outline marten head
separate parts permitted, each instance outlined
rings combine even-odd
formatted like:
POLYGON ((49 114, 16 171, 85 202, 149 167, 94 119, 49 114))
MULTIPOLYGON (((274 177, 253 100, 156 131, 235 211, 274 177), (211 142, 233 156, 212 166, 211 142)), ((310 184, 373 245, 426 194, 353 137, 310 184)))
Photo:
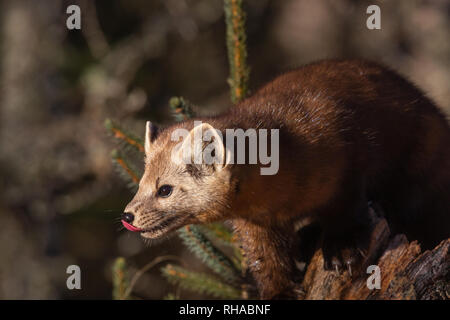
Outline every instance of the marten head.
POLYGON ((232 189, 231 172, 225 161, 226 154, 223 142, 215 129, 208 124, 203 123, 196 126, 191 122, 170 127, 160 132, 149 122, 147 121, 145 139, 145 171, 140 181, 138 191, 130 203, 126 206, 122 222, 128 230, 140 232, 143 237, 153 239, 161 237, 187 224, 206 223, 223 219, 227 213, 227 201, 232 189), (196 161, 200 155, 204 156, 203 161, 196 161), (206 136, 210 139, 201 138, 206 136))

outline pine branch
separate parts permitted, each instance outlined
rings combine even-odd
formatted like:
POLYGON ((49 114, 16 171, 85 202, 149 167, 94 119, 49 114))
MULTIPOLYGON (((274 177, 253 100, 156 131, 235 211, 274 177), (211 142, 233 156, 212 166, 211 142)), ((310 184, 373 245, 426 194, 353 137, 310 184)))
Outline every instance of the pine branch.
POLYGON ((234 104, 244 99, 248 91, 249 69, 246 64, 247 56, 246 42, 245 23, 245 13, 242 8, 242 0, 224 0, 224 4, 226 28, 226 33, 228 54, 228 58, 230 66, 230 77, 228 81, 231 89, 231 99, 234 104))
POLYGON ((169 101, 169 105, 173 113, 175 120, 179 122, 182 121, 189 119, 195 116, 195 112, 193 111, 192 104, 188 101, 181 97, 172 97, 169 101))
POLYGON ((141 276, 158 264, 164 261, 171 260, 175 260, 180 261, 182 262, 179 257, 168 255, 166 256, 161 256, 156 258, 150 262, 148 263, 136 272, 131 279, 125 293, 124 292, 124 297, 126 297, 130 296, 135 285, 141 276))
POLYGON ((126 293, 128 285, 127 268, 125 260, 123 257, 119 257, 114 261, 112 269, 113 291, 113 300, 127 300, 127 295, 126 293))
MULTIPOLYGON (((246 62, 247 58, 245 23, 245 13, 242 7, 242 0, 224 0, 224 4, 226 28, 226 40, 228 52, 228 57, 230 68, 230 77, 228 81, 230 86, 231 95, 231 99, 234 104, 244 99, 248 93, 249 69, 246 62)), ((247 270, 247 262, 242 253, 242 249, 237 249, 243 277, 245 277, 247 270)), ((248 297, 248 290, 246 289, 244 283, 242 293, 244 297, 248 297)))
POLYGON ((189 225, 177 231, 183 242, 189 249, 192 252, 204 263, 216 273, 229 283, 236 284, 240 282, 240 278, 236 269, 232 261, 213 245, 211 241, 205 237, 198 227, 194 225, 189 225))
POLYGON ((140 174, 132 166, 120 151, 114 148, 111 153, 112 160, 115 167, 119 174, 128 184, 127 186, 133 191, 136 191, 138 187, 140 174))
POLYGON ((118 139, 120 141, 124 142, 125 146, 130 146, 134 148, 136 150, 142 153, 144 153, 144 146, 142 140, 134 135, 134 134, 128 132, 122 128, 117 124, 115 122, 108 118, 109 119, 106 119, 104 124, 106 129, 111 133, 113 134, 114 138, 118 139))
POLYGON ((178 266, 174 266, 169 264, 161 269, 163 274, 168 280, 170 283, 178 285, 182 288, 203 294, 207 294, 216 298, 229 299, 240 299, 240 291, 232 286, 223 283, 218 279, 202 273, 192 272, 178 266))
POLYGON ((209 238, 217 239, 220 243, 227 246, 234 247, 233 236, 232 232, 225 227, 222 223, 210 223, 210 224, 198 226, 203 233, 209 238))

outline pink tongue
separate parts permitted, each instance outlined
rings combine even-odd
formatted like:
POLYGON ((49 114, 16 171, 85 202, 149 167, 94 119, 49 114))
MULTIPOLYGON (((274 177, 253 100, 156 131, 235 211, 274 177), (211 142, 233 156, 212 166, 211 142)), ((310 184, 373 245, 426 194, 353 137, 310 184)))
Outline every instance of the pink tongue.
POLYGON ((122 223, 125 228, 131 231, 136 232, 141 231, 141 229, 135 227, 123 220, 121 220, 122 223))

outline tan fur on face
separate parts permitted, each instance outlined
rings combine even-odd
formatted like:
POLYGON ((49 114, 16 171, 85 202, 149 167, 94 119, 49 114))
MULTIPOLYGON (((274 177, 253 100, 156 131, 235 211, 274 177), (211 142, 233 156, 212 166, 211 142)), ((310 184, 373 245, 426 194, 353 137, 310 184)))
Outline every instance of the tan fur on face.
POLYGON ((147 231, 141 233, 146 238, 158 238, 184 225, 195 223, 205 223, 219 220, 223 217, 230 188, 230 170, 218 170, 212 165, 191 166, 183 163, 177 164, 171 160, 172 151, 178 143, 170 140, 171 133, 176 127, 165 130, 155 141, 150 143, 151 137, 146 138, 147 150, 144 174, 139 184, 138 192, 124 211, 134 214, 135 218, 133 222, 134 226, 147 231), (166 198, 158 197, 157 192, 162 185, 169 185, 173 187, 172 194, 166 198))

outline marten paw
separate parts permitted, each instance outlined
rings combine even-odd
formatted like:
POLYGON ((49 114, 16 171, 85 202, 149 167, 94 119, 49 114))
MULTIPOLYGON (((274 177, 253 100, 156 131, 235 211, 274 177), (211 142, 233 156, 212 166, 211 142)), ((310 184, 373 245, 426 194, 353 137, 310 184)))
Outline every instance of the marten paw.
POLYGON ((338 273, 347 270, 350 276, 354 276, 360 272, 365 262, 367 248, 366 241, 360 236, 353 236, 349 235, 343 236, 324 236, 322 247, 324 262, 324 269, 329 270, 334 270, 338 273))

